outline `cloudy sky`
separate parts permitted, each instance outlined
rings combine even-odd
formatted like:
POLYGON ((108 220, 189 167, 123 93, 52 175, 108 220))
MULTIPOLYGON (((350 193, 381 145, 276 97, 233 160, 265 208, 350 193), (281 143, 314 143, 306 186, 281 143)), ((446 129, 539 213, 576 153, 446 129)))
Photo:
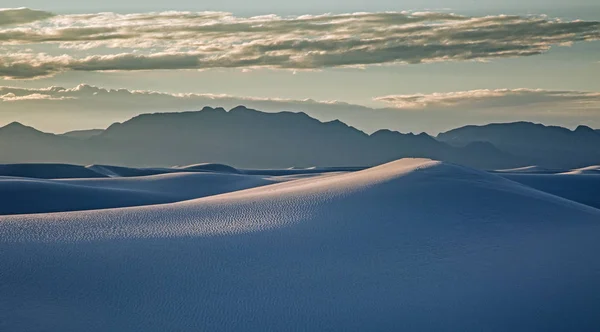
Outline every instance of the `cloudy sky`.
POLYGON ((324 120, 339 119, 368 132, 383 128, 404 131, 437 133, 460 125, 524 120, 572 127, 583 123, 600 129, 600 5, 596 0, 557 1, 549 0, 494 1, 438 0, 416 1, 373 0, 284 2, 271 0, 248 1, 232 0, 209 2, 185 0, 157 1, 106 1, 90 4, 80 1, 2 0, 0 14, 0 126, 15 120, 52 133, 87 128, 102 128, 140 113, 202 109, 205 105, 231 107, 242 104, 269 111, 287 110, 302 111, 324 120))

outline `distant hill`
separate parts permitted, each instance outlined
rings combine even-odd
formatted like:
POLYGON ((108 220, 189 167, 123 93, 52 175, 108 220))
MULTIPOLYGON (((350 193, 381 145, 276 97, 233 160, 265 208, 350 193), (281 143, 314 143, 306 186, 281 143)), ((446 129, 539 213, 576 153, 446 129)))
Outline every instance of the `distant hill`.
POLYGON ((105 130, 102 129, 91 129, 87 130, 77 130, 64 133, 59 136, 64 136, 73 138, 82 139, 88 139, 94 136, 96 136, 100 134, 105 130))
POLYGON ((568 168, 581 167, 593 164, 597 164, 600 159, 600 132, 586 126, 580 126, 573 130, 555 126, 548 126, 526 122, 492 124, 481 126, 467 126, 455 129, 438 135, 437 140, 459 147, 478 142, 490 143, 499 149, 523 160, 529 165, 535 165, 548 168, 568 168))
POLYGON ((196 112, 147 114, 138 116, 126 122, 112 125, 100 135, 89 140, 103 147, 112 146, 111 151, 125 150, 109 162, 122 162, 128 165, 155 165, 159 163, 192 164, 200 161, 229 164, 237 167, 260 168, 327 166, 372 166, 405 157, 425 157, 465 163, 479 167, 486 167, 498 164, 513 164, 519 162, 507 154, 493 150, 493 159, 478 158, 480 151, 475 152, 468 148, 456 148, 440 142, 426 134, 404 134, 387 130, 382 130, 369 135, 339 121, 321 122, 303 113, 282 112, 278 113, 266 113, 240 106, 227 111, 222 108, 206 108, 196 112))
POLYGON ((83 153, 85 152, 85 146, 83 142, 77 139, 41 132, 31 127, 25 126, 17 122, 14 122, 0 128, 0 163, 29 163, 34 162, 57 163, 79 163, 85 160, 83 153))
MULTIPOLYGON (((138 167, 184 165, 202 163, 222 163, 243 168, 265 168, 349 166, 371 166, 406 157, 427 158, 446 161, 486 169, 496 169, 520 167, 534 164, 528 154, 517 149, 507 149, 511 144, 495 144, 498 140, 464 137, 461 132, 443 134, 437 139, 426 134, 406 134, 382 129, 370 135, 339 121, 321 122, 303 113, 282 112, 278 113, 266 113, 239 106, 229 110, 206 107, 200 111, 176 113, 160 113, 139 115, 123 123, 117 123, 102 131, 85 131, 59 135, 48 134, 16 123, 0 128, 0 163, 47 162, 81 164, 107 164, 138 167)), ((555 128, 567 136, 572 132, 563 128, 555 128)), ((572 145, 583 144, 582 138, 571 141, 572 145)), ((569 160, 575 168, 584 161, 569 160)), ((566 144, 561 146, 565 151, 574 150, 566 144)), ((600 158, 587 164, 600 163, 600 158)), ((582 128, 574 132, 586 132, 582 128)), ((593 131, 587 135, 599 135, 593 131)))

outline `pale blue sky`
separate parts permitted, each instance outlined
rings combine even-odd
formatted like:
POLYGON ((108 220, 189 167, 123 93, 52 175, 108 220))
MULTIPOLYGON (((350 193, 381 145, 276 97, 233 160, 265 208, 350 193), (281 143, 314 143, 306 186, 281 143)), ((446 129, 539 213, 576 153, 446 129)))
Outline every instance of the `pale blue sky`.
POLYGON ((464 11, 513 11, 524 12, 531 10, 581 11, 581 7, 598 7, 598 0, 502 0, 387 0, 331 0, 327 1, 319 0, 288 1, 276 0, 258 0, 254 1, 240 0, 201 1, 193 0, 131 0, 127 1, 117 0, 89 1, 59 0, 3 0, 0 5, 4 7, 27 7, 62 12, 84 12, 104 10, 109 11, 183 10, 220 10, 233 12, 239 14, 273 13, 284 14, 294 14, 332 12, 365 11, 381 11, 432 8, 449 8, 464 11))
MULTIPOLYGON (((151 90, 170 93, 207 93, 249 97, 330 100, 337 100, 372 107, 387 106, 372 99, 378 96, 421 93, 428 94, 481 89, 514 89, 521 88, 555 90, 600 91, 600 42, 580 42, 568 47, 554 46, 546 54, 517 58, 491 59, 486 62, 442 62, 429 64, 370 66, 365 69, 341 68, 327 68, 316 71, 300 71, 257 69, 245 72, 241 69, 175 70, 104 72, 65 71, 50 77, 31 80, 0 80, 0 86, 13 86, 29 88, 42 88, 52 86, 74 87, 82 83, 108 88, 124 88, 132 90, 151 90)), ((263 14, 293 15, 332 12, 340 13, 359 11, 398 11, 408 9, 433 9, 448 8, 452 12, 467 15, 526 14, 547 14, 554 17, 600 21, 600 2, 595 0, 557 1, 550 0, 470 1, 461 0, 439 1, 348 0, 342 1, 328 1, 308 0, 296 2, 264 0, 251 2, 240 0, 202 1, 181 0, 161 1, 130 1, 106 0, 101 2, 28 0, 0 0, 0 7, 25 7, 61 13, 91 13, 101 11, 128 12, 144 12, 164 10, 189 10, 194 11, 213 10, 233 12, 239 16, 263 14)), ((0 115, 0 125, 11 120, 0 115)), ((423 129, 417 131, 432 131, 422 122, 423 129)), ((465 116, 462 122, 470 124, 470 119, 465 116)), ((401 128, 391 123, 390 128, 401 128)), ((571 121, 563 125, 574 125, 571 121)), ((597 116, 600 125, 600 111, 597 116)), ((562 124, 559 119, 554 124, 562 124)))

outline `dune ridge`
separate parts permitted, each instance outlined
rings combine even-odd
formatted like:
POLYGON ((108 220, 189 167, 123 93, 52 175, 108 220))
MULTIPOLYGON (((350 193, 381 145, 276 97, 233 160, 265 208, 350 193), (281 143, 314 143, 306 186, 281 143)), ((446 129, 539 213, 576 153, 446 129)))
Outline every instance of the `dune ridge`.
POLYGON ((600 325, 596 310, 600 302, 600 287, 597 282, 600 264, 595 254, 599 251, 600 210, 546 193, 490 173, 448 163, 422 159, 404 159, 365 170, 348 173, 332 173, 169 204, 99 210, 0 217, 0 327, 5 330, 33 330, 42 326, 51 331, 164 330, 220 330, 224 331, 305 330, 391 331, 404 330, 593 330, 600 325))

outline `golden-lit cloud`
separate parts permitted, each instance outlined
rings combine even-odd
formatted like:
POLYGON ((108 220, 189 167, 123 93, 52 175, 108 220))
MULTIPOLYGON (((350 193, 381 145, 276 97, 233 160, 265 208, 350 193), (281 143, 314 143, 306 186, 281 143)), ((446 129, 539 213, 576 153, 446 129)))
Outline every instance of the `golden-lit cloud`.
POLYGON ((539 16, 511 16, 503 15, 474 17, 438 12, 393 12, 313 15, 286 17, 271 15, 246 18, 220 12, 162 12, 139 14, 120 14, 110 13, 44 16, 49 14, 30 15, 31 19, 14 20, 13 24, 0 27, 0 41, 7 50, 0 57, 0 77, 25 79, 43 77, 66 71, 121 71, 175 69, 240 68, 272 68, 297 70, 349 66, 359 67, 388 64, 415 64, 427 62, 483 60, 536 55, 548 51, 553 45, 567 45, 574 42, 600 39, 600 22, 566 21, 539 16), (41 52, 41 48, 53 46, 53 52, 41 52), (36 50, 22 51, 33 46, 36 50))
POLYGON ((539 89, 485 89, 444 93, 391 95, 377 97, 373 100, 383 102, 395 108, 404 109, 476 108, 515 107, 523 107, 531 105, 548 105, 547 109, 562 110, 574 110, 591 109, 600 110, 600 92, 576 91, 554 91, 539 89))

